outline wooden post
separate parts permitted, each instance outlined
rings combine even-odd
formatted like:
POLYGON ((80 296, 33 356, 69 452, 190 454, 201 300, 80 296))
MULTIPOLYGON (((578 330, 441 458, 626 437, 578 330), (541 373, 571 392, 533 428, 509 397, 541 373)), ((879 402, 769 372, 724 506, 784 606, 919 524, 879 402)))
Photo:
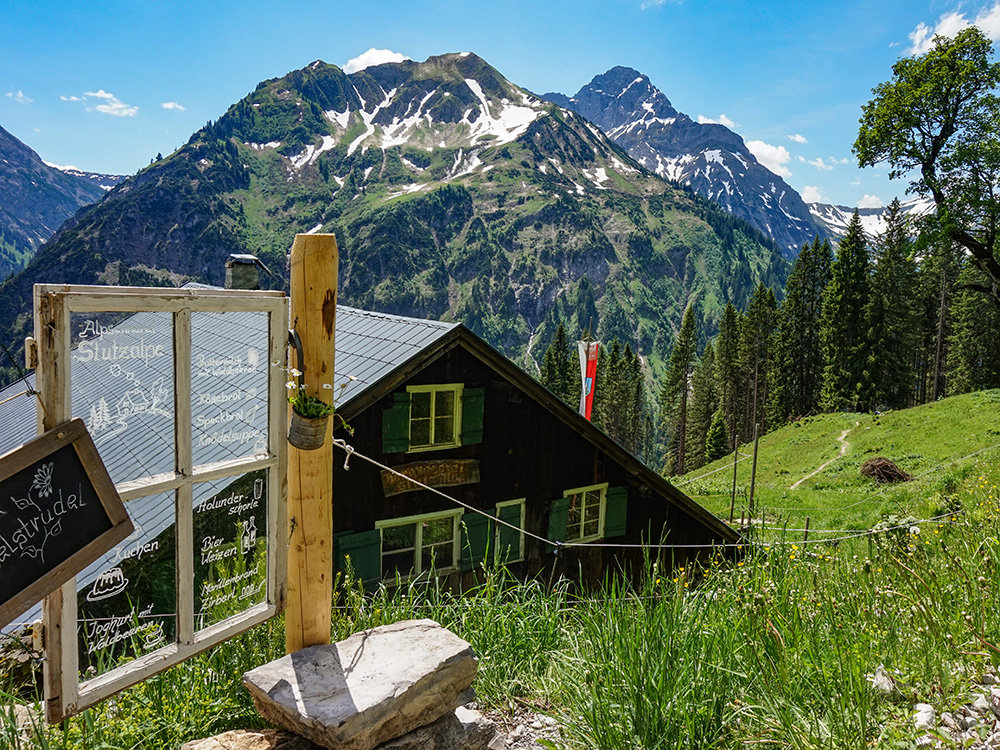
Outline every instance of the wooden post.
POLYGON ((807 543, 808 541, 809 527, 810 523, 810 519, 807 515, 806 519, 805 524, 803 543, 807 543))
POLYGON ((755 424, 754 429, 754 446, 752 464, 751 481, 748 505, 749 509, 748 512, 751 518, 751 524, 753 519, 754 507, 755 483, 757 463, 759 438, 759 424, 755 424))
MULTIPOLYGON (((291 653, 307 646, 330 643, 333 569, 333 468, 332 423, 330 419, 323 447, 307 451, 288 446, 288 514, 289 534, 286 624, 286 652, 291 653)), ((303 361, 293 365, 303 372, 306 391, 330 403, 335 393, 334 381, 335 318, 339 251, 333 234, 298 234, 292 246, 290 271, 291 325, 298 333, 303 347, 303 361)))
POLYGON ((729 517, 730 524, 732 524, 734 517, 735 499, 736 495, 737 475, 738 452, 739 442, 739 437, 737 432, 735 439, 734 446, 733 477, 731 500, 731 505, 729 517))

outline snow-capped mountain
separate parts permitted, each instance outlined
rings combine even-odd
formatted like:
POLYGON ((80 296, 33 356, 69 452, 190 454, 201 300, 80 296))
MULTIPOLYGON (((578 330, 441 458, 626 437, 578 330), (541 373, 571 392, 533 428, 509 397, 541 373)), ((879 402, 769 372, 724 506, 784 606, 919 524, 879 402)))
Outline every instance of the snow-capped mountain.
POLYGON ((66 174, 85 179, 94 185, 105 191, 111 190, 116 185, 120 182, 126 179, 127 175, 117 175, 102 173, 89 172, 70 165, 63 166, 47 162, 43 162, 48 166, 58 170, 66 174))
POLYGON ((807 207, 797 192, 780 177, 761 165, 748 149, 740 136, 721 124, 699 123, 675 109, 665 95, 644 75, 628 67, 615 67, 594 79, 572 97, 556 93, 544 94, 545 98, 575 111, 593 122, 644 167, 663 177, 691 187, 694 191, 719 203, 731 213, 745 220, 772 238, 789 258, 796 256, 801 246, 824 232, 815 225, 807 207))
MULTIPOLYGON (((0 340, 24 340, 33 282, 147 285, 221 282, 229 253, 254 253, 273 269, 284 269, 287 252, 298 232, 335 232, 340 250, 339 300, 352 306, 403 315, 460 320, 484 339, 536 367, 537 349, 563 322, 572 337, 590 329, 603 339, 628 343, 655 367, 663 366, 690 299, 709 299, 744 307, 760 282, 780 290, 789 267, 776 244, 714 203, 668 184, 642 167, 585 117, 524 91, 475 54, 461 53, 378 65, 349 73, 321 61, 264 82, 190 137, 188 143, 114 187, 97 205, 79 213, 39 250, 29 266, 0 288, 0 310, 8 311, 7 330, 0 319, 0 340)), ((722 305, 705 305, 700 330, 711 331, 722 305)), ((281 287, 280 275, 266 282, 281 287)))
MULTIPOLYGON (((824 229, 832 240, 842 238, 846 233, 847 227, 853 216, 855 208, 819 203, 807 204, 815 222, 824 229)), ((886 230, 884 216, 887 206, 877 208, 863 208, 857 209, 862 226, 866 234, 872 238, 879 236, 886 230)), ((901 214, 905 217, 914 218, 926 215, 934 211, 933 199, 928 198, 916 198, 900 203, 901 214)))

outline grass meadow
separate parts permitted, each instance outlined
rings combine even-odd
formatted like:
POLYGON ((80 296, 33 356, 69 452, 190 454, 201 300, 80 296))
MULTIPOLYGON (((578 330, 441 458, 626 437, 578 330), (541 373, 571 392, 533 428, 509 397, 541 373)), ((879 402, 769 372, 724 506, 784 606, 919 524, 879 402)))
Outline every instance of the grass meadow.
MULTIPOLYGON (((600 590, 577 595, 570 582, 515 581, 502 569, 483 570, 477 587, 461 598, 424 581, 365 595, 348 581, 338 581, 341 606, 334 609, 334 640, 368 627, 416 617, 431 617, 469 641, 481 660, 475 686, 482 706, 503 711, 526 705, 560 720, 565 749, 706 748, 917 748, 910 712, 914 702, 928 702, 945 711, 967 702, 973 680, 1000 663, 1000 451, 996 417, 1000 392, 986 392, 890 415, 826 415, 778 430, 761 441, 757 485, 762 530, 754 530, 741 558, 733 562, 719 555, 696 567, 661 570, 652 564, 638 585, 610 578, 600 590), (875 455, 887 455, 917 479, 883 492, 857 473, 862 460, 875 455), (832 465, 792 491, 789 486, 840 451, 836 438, 847 428, 849 448, 832 465), (891 675, 896 687, 890 695, 872 687, 876 669, 891 675), (807 543, 798 530, 809 516, 811 532, 807 543)), ((239 680, 243 672, 284 653, 280 617, 89 710, 60 727, 16 727, 10 681, 5 702, 0 700, 0 748, 162 749, 233 728, 262 726, 239 680)), ((720 515, 728 516, 729 499, 709 497, 731 486, 731 473, 706 474, 718 466, 703 469, 704 478, 688 484, 720 515)))

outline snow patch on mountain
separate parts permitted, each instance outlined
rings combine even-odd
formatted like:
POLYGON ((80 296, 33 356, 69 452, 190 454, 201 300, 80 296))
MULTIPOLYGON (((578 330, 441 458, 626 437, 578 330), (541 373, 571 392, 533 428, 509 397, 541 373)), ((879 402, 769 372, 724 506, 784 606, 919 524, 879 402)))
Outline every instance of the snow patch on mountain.
POLYGON ((493 143, 501 145, 511 142, 524 133, 530 125, 541 113, 532 107, 515 105, 506 100, 501 103, 501 110, 495 118, 490 111, 489 103, 478 81, 471 79, 464 79, 466 84, 481 102, 481 115, 474 124, 472 134, 473 146, 477 140, 492 136, 496 139, 493 143))
MULTIPOLYGON (((850 207, 819 203, 809 203, 809 208, 815 222, 823 226, 831 236, 839 239, 844 236, 855 210, 857 209, 862 228, 869 237, 877 237, 884 233, 886 207, 854 209, 850 207)), ((932 198, 917 198, 900 203, 901 212, 904 217, 914 219, 933 213, 935 206, 932 198)))

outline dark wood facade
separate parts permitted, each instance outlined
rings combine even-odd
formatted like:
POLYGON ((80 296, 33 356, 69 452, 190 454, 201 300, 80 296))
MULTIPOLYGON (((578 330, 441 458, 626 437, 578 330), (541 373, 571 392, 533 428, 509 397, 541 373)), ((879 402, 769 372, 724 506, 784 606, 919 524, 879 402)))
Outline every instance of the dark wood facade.
MULTIPOLYGON (((555 574, 594 583, 614 569, 637 570, 645 558, 643 549, 596 545, 708 545, 702 548, 676 547, 659 556, 667 565, 710 553, 712 546, 738 541, 737 533, 669 484, 461 325, 434 345, 349 403, 342 413, 355 432, 351 437, 338 432, 360 453, 415 476, 469 507, 516 523, 523 518, 523 530, 543 539, 564 542, 586 535, 591 544, 555 547, 525 534, 522 559, 508 565, 518 577, 555 574), (460 384, 469 400, 459 446, 410 452, 392 439, 401 415, 409 414, 406 391, 444 384, 460 384), (595 524, 585 530, 565 494, 576 488, 594 488, 588 498, 601 498, 600 529, 595 524), (514 501, 523 499, 523 515, 514 501), (571 539, 566 539, 568 513, 571 539)), ((401 491, 406 482, 384 477, 378 467, 354 457, 347 471, 335 455, 334 488, 334 521, 338 566, 349 555, 357 574, 369 584, 391 575, 391 555, 382 547, 386 521, 449 512, 460 506, 426 488, 401 491)), ((456 576, 479 565, 500 546, 506 559, 521 557, 516 533, 503 526, 499 537, 490 519, 465 509, 461 518, 460 560, 438 554, 448 564, 436 566, 456 576)), ((407 528, 401 532, 407 544, 412 532, 407 528)), ((426 526, 424 534, 438 533, 426 526)))

